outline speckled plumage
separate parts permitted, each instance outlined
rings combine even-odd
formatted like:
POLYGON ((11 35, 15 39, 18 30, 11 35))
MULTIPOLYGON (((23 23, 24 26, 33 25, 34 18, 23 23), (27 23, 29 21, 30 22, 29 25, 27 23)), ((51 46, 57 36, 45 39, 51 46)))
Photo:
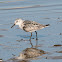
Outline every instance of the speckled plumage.
POLYGON ((20 19, 16 19, 15 23, 14 24, 11 28, 16 25, 20 25, 18 26, 23 30, 27 32, 31 32, 31 36, 32 36, 32 32, 34 32, 35 30, 36 34, 36 40, 37 38, 37 32, 36 31, 44 28, 48 26, 49 26, 49 24, 45 25, 38 23, 34 21, 24 20, 20 19))
POLYGON ((47 26, 37 23, 38 22, 32 21, 27 20, 23 22, 24 26, 23 25, 23 30, 27 32, 33 32, 41 29, 47 26))

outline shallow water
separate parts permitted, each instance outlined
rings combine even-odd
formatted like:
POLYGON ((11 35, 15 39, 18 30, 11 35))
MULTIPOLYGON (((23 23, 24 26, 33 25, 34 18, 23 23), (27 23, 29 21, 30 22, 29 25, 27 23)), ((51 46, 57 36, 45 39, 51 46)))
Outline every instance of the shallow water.
MULTIPOLYGON (((11 29, 11 27, 13 24, 16 18, 22 18, 22 19, 35 21, 42 24, 50 24, 50 27, 45 28, 36 32, 38 32, 38 49, 41 49, 47 52, 49 52, 52 54, 48 54, 47 57, 52 56, 57 57, 55 56, 60 56, 62 57, 62 55, 62 53, 55 52, 58 51, 62 51, 62 46, 52 47, 55 45, 62 45, 62 34, 61 36, 62 31, 61 26, 62 28, 62 0, 38 0, 40 1, 36 0, 3 0, 5 1, 0 0, 0 59, 7 60, 13 57, 13 54, 17 56, 21 53, 20 52, 29 47, 31 47, 30 42, 28 41, 29 39, 30 38, 25 36, 30 36, 30 33, 27 33, 22 30, 18 29, 20 27, 16 26, 11 29), (23 40, 19 42, 19 41, 16 40, 21 40, 22 38, 23 40)), ((33 60, 31 61, 34 62, 42 62, 40 61, 45 62, 53 62, 51 61, 61 62, 62 60, 62 58, 61 59, 60 58, 56 58, 55 60, 51 58, 52 59, 48 59, 42 58, 43 59, 33 60), (60 59, 59 60, 58 60, 56 59, 60 59)), ((33 39, 32 40, 33 45, 35 46, 36 45, 36 41, 37 40, 33 39)), ((33 35, 32 39, 34 36, 35 39, 35 34, 33 31, 33 35)))

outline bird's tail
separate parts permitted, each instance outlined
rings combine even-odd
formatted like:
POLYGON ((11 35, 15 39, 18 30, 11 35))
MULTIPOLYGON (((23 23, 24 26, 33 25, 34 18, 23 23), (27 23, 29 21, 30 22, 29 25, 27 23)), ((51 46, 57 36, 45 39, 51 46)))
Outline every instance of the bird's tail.
POLYGON ((51 24, 47 24, 46 26, 45 24, 45 27, 49 27, 50 25, 51 24))

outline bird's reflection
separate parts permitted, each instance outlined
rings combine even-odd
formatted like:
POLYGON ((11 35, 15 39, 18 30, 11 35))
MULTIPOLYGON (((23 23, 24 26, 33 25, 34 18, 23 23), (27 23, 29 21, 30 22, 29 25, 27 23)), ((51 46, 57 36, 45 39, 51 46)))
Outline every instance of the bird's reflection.
MULTIPOLYGON (((32 48, 33 48, 33 43, 32 45, 31 39, 32 35, 31 35, 29 40, 32 48)), ((36 38, 36 47, 37 49, 38 42, 37 35, 36 38)))
POLYGON ((10 59, 6 61, 1 61, 4 62, 31 62, 32 59, 33 61, 33 58, 36 58, 43 55, 44 53, 45 55, 45 51, 35 48, 27 48, 23 50, 18 57, 15 57, 10 59))
MULTIPOLYGON (((32 39, 34 39, 30 37, 32 36, 28 36, 31 38, 29 39, 25 40, 27 39, 16 40, 16 41, 20 42, 21 41, 29 41, 32 49, 34 47, 32 43, 32 39)), ((36 48, 38 44, 38 40, 36 40, 35 44, 36 42, 36 48)))
POLYGON ((27 48, 22 51, 18 57, 15 56, 14 58, 10 58, 10 59, 6 61, 1 61, 4 62, 31 62, 31 60, 36 59, 38 58, 36 57, 43 56, 41 55, 46 54, 45 51, 41 50, 37 48, 38 42, 38 40, 36 40, 36 47, 34 49, 32 42, 31 41, 31 37, 30 40, 29 39, 31 46, 31 48, 27 48))
POLYGON ((18 59, 28 59, 38 57, 46 53, 45 52, 45 51, 35 48, 26 48, 26 49, 22 51, 18 57, 15 58, 18 59))
POLYGON ((0 62, 4 61, 1 59, 0 59, 0 62))

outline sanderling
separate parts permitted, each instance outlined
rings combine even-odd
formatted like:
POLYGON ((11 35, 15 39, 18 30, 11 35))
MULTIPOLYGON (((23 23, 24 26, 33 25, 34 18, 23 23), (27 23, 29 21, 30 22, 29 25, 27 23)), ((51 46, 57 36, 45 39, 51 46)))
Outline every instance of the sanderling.
POLYGON ((30 39, 32 36, 32 32, 34 32, 35 30, 36 36, 36 41, 37 39, 37 30, 43 29, 44 28, 48 26, 49 26, 49 24, 45 25, 38 23, 34 21, 24 20, 20 19, 16 19, 14 24, 11 28, 16 25, 20 25, 18 26, 23 30, 27 32, 31 32, 31 34, 30 39))

